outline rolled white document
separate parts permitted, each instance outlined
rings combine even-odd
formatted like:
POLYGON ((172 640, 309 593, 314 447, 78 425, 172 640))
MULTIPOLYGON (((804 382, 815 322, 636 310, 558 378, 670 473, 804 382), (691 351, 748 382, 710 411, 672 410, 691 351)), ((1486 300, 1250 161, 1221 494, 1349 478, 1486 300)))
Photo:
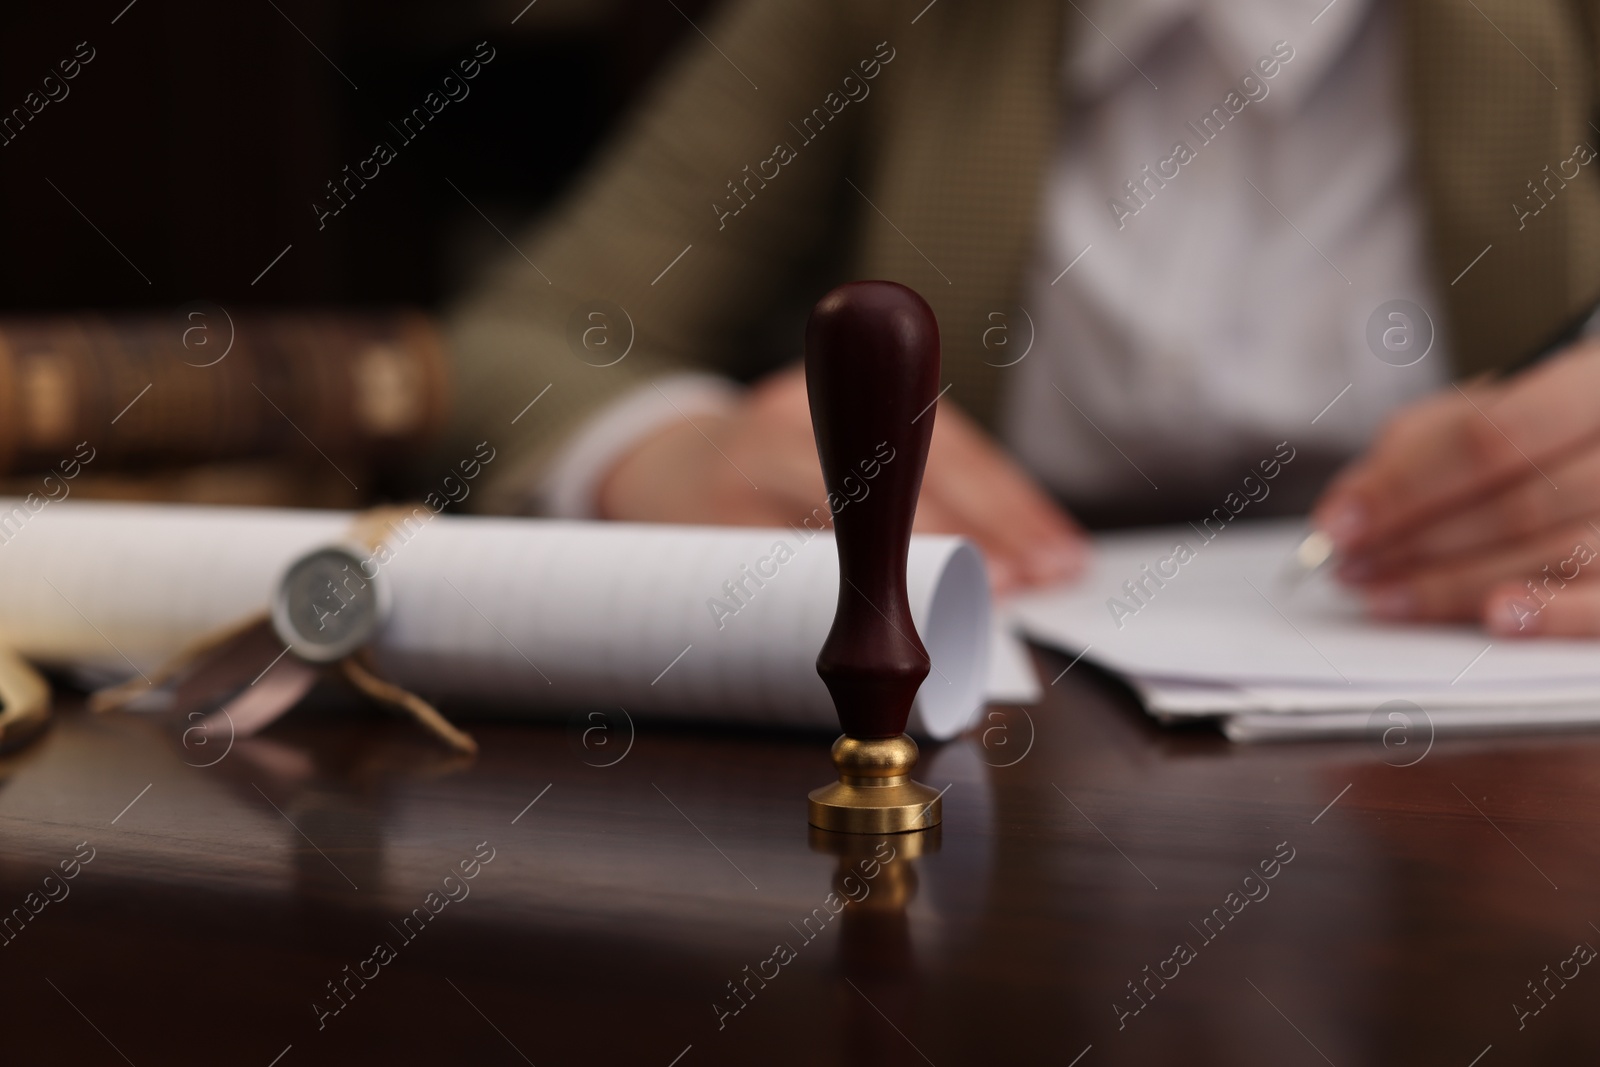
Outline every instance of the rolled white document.
MULTIPOLYGON (((830 698, 815 671, 815 658, 832 622, 839 581, 833 536, 804 529, 724 528, 438 516, 421 506, 367 562, 392 593, 392 610, 373 647, 383 676, 434 700, 465 700, 535 717, 594 707, 623 707, 631 716, 825 728, 838 726, 830 698)), ((287 565, 311 548, 348 540, 355 515, 343 512, 66 502, 31 510, 22 501, 0 500, 0 643, 41 664, 145 671, 205 632, 266 608, 287 565)), ((907 581, 913 615, 932 662, 907 728, 917 735, 943 740, 965 729, 983 702, 988 663, 990 600, 980 555, 961 538, 918 535, 912 539, 907 581)))

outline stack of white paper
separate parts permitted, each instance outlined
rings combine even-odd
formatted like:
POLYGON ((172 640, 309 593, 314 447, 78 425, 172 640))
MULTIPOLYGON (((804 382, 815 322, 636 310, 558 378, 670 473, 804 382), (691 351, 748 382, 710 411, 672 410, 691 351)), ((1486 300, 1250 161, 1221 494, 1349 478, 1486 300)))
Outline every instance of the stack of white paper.
MULTIPOLYGON (((803 531, 433 517, 421 508, 419 522, 392 537, 376 571, 392 588, 392 612, 372 651, 383 675, 433 698, 468 698, 530 715, 561 715, 583 707, 621 707, 631 715, 832 729, 838 720, 814 662, 833 619, 838 586, 838 560, 832 536, 803 531)), ((40 663, 145 671, 199 635, 268 607, 277 578, 291 561, 310 549, 348 537, 353 515, 333 512, 56 502, 40 509, 0 499, 0 643, 40 663)), ((953 537, 916 536, 911 548, 907 577, 913 617, 931 659, 931 672, 917 698, 909 729, 924 736, 945 739, 963 730, 982 705, 989 673, 990 609, 981 557, 969 543, 953 537)), ((1013 690, 1027 679, 996 677, 1013 690)))
POLYGON ((1031 637, 1119 674, 1139 693, 1149 711, 1162 720, 1218 717, 1228 737, 1243 741, 1315 736, 1383 736, 1395 726, 1441 734, 1600 725, 1600 641, 1492 639, 1476 626, 1385 625, 1366 618, 1359 603, 1323 576, 1295 588, 1284 581, 1286 561, 1306 530, 1301 523, 1277 521, 1204 530, 1188 526, 1099 537, 1090 574, 1074 586, 1019 597, 1006 609, 1013 624, 1031 637))

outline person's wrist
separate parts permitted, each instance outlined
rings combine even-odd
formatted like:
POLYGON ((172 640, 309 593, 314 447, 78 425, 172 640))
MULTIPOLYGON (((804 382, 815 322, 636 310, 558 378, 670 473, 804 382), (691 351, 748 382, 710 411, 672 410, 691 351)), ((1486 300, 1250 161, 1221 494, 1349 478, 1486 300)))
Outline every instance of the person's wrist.
POLYGON ((701 415, 694 423, 684 420, 673 422, 640 439, 613 462, 600 478, 595 495, 596 512, 601 519, 620 521, 706 521, 693 502, 702 488, 705 453, 709 451, 705 435, 715 438, 731 415, 701 415))
POLYGON ((712 375, 688 373, 656 378, 620 395, 589 416, 570 435, 546 468, 539 487, 541 510, 555 517, 571 519, 595 519, 604 517, 600 504, 600 485, 611 470, 646 441, 674 427, 693 431, 686 419, 700 425, 737 408, 741 402, 740 391, 734 383, 712 375))

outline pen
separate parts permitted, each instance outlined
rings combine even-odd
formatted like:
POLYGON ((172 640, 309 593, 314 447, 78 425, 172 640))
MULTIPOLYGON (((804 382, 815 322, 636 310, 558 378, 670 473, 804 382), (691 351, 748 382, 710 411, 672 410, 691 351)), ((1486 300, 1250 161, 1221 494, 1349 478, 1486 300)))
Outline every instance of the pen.
MULTIPOLYGON (((1553 336, 1506 369, 1499 372, 1496 377, 1505 378, 1544 362, 1579 338, 1596 330, 1600 325, 1600 298, 1569 321, 1553 336)), ((1281 580, 1289 586, 1298 585, 1329 564, 1336 554, 1333 539, 1323 531, 1313 530, 1299 542, 1287 561, 1281 580)))

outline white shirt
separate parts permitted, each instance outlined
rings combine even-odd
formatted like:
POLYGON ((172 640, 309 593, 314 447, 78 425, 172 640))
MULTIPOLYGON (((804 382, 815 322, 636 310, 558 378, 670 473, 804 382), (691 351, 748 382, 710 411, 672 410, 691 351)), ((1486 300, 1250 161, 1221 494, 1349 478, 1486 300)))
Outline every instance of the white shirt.
POLYGON ((1064 74, 1064 130, 1046 180, 1042 239, 1022 297, 1036 327, 1034 351, 1007 373, 1000 431, 1015 457, 1070 504, 1107 510, 1208 511, 1282 440, 1302 455, 1337 462, 1364 447, 1387 412, 1440 386, 1447 361, 1440 342, 1419 364, 1401 369, 1379 360, 1365 342, 1367 320, 1386 301, 1409 298, 1440 322, 1426 267, 1420 205, 1412 183, 1393 12, 1363 0, 1340 0, 1317 15, 1321 0, 1079 0, 1093 25, 1076 12, 1064 74))
MULTIPOLYGON (((1311 459, 1298 469, 1307 473, 1359 451, 1388 411, 1441 385, 1447 363, 1441 339, 1421 362, 1402 369, 1379 360, 1366 343, 1367 320, 1382 303, 1410 299, 1442 324, 1425 265, 1420 206, 1411 179, 1392 12, 1363 0, 1338 0, 1326 8, 1293 0, 1078 0, 1063 69, 1063 130, 1046 182, 1040 241, 1022 300, 1034 330, 1028 356, 1006 369, 999 431, 1016 459, 1073 508, 1174 514, 1211 508, 1283 440, 1311 459), (1178 141, 1193 154, 1173 161, 1178 141)), ((677 377, 637 391, 594 416, 562 451, 543 489, 545 510, 567 517, 592 517, 599 479, 633 443, 681 415, 726 410, 737 398, 727 382, 699 375, 677 377)))

